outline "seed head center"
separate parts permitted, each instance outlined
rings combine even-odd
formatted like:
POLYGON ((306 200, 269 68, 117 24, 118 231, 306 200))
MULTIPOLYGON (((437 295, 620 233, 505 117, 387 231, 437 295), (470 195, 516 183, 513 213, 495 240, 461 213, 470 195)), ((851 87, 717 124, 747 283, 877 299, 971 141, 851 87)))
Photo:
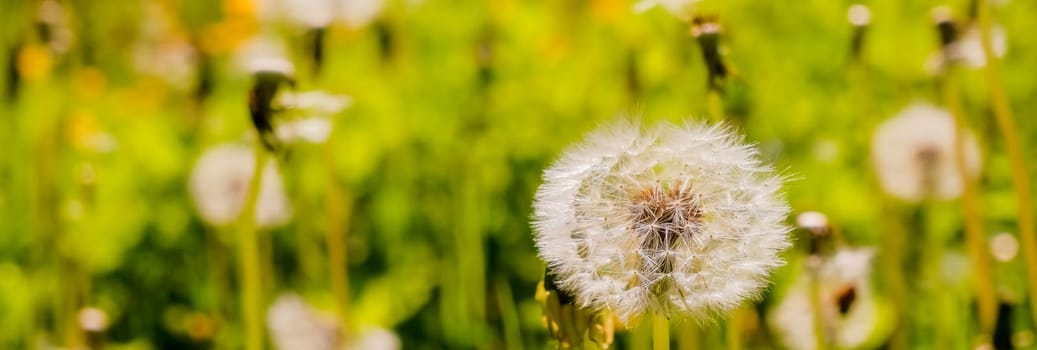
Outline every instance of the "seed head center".
POLYGON ((633 193, 631 198, 629 212, 632 218, 634 233, 644 238, 646 243, 644 248, 664 250, 672 246, 680 238, 689 238, 696 233, 702 220, 703 214, 699 201, 700 196, 692 192, 690 186, 678 182, 665 187, 660 184, 641 189, 633 193))

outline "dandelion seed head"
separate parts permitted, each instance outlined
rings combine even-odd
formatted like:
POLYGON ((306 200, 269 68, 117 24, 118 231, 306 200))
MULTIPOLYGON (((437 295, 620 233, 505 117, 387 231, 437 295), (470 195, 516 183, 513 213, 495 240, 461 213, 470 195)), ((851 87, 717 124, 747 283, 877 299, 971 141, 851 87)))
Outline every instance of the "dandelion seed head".
POLYGON ((796 219, 797 227, 811 231, 826 231, 829 227, 829 222, 827 216, 822 213, 814 211, 807 211, 798 215, 796 219))
POLYGON ((350 96, 330 94, 322 91, 286 92, 279 94, 277 104, 286 109, 301 113, 304 117, 279 123, 275 129, 277 138, 286 143, 305 142, 318 144, 326 142, 333 130, 334 124, 333 116, 351 105, 352 101, 350 96))
POLYGON ((633 12, 639 14, 650 10, 658 6, 662 7, 673 16, 679 19, 686 21, 690 20, 694 11, 696 4, 701 0, 641 0, 633 4, 633 12))
POLYGON ((109 323, 108 315, 104 310, 94 307, 85 307, 87 308, 80 309, 77 316, 79 323, 81 329, 88 332, 102 332, 108 329, 109 323))
POLYGON ((869 24, 871 19, 871 14, 870 10, 866 5, 862 4, 854 4, 849 7, 847 15, 848 21, 854 26, 860 27, 865 26, 869 24))
POLYGON ((382 328, 369 328, 360 332, 358 336, 354 338, 350 345, 346 348, 352 350, 398 350, 402 348, 402 344, 397 334, 389 330, 382 328))
POLYGON ((268 72, 278 73, 285 76, 294 76, 295 67, 287 57, 287 51, 283 43, 273 37, 264 35, 260 35, 240 45, 235 53, 235 62, 240 71, 247 73, 268 72))
MULTIPOLYGON (((872 140, 872 160, 877 172, 879 182, 884 191, 893 196, 909 202, 916 202, 925 198, 952 199, 961 194, 963 182, 957 169, 955 142, 956 138, 956 128, 954 119, 946 110, 924 103, 914 103, 877 128, 872 140)), ((980 153, 977 142, 971 134, 967 134, 965 141, 965 157, 968 173, 975 177, 978 173, 981 164, 980 153)))
POLYGON ((325 116, 335 114, 343 110, 352 104, 352 100, 350 96, 332 94, 321 91, 309 91, 305 92, 288 92, 281 94, 278 99, 278 103, 287 108, 299 110, 308 115, 325 116))
POLYGON ((831 256, 822 258, 816 267, 803 266, 804 269, 815 268, 816 274, 801 271, 799 277, 768 314, 768 325, 775 330, 779 340, 788 349, 807 350, 816 349, 813 306, 811 299, 812 284, 816 283, 820 293, 822 324, 826 339, 832 340, 836 348, 870 348, 866 344, 876 339, 882 339, 889 334, 889 323, 882 320, 886 313, 892 312, 892 305, 877 297, 871 284, 872 269, 875 253, 871 248, 842 249, 831 256), (816 282, 811 280, 810 275, 818 276, 816 282))
POLYGON ((757 151, 726 127, 691 122, 680 127, 664 123, 644 131, 628 120, 589 133, 584 142, 569 148, 545 173, 534 204, 534 225, 540 256, 546 261, 560 288, 575 296, 580 306, 611 311, 626 322, 648 312, 661 312, 673 316, 706 317, 714 313, 727 311, 761 292, 771 269, 783 263, 777 253, 788 246, 788 227, 783 223, 789 211, 779 192, 782 179, 758 159, 757 151))
POLYGON ((383 0, 339 0, 337 4, 338 11, 337 12, 338 19, 347 27, 355 29, 363 27, 372 22, 380 15, 385 5, 383 0))
POLYGON ((1003 232, 995 235, 990 241, 990 250, 992 255, 997 261, 1004 262, 1008 262, 1012 260, 1017 256, 1019 249, 1019 244, 1016 238, 1010 233, 1003 232))
MULTIPOLYGON (((226 144, 210 148, 198 160, 192 172, 189 182, 189 191, 201 218, 206 222, 215 226, 225 226, 236 222, 246 201, 255 165, 254 150, 244 145, 226 144)), ((284 190, 279 170, 275 161, 269 161, 263 169, 256 207, 256 226, 267 228, 282 225, 290 219, 292 210, 284 190)))
MULTIPOLYGON (((971 26, 965 32, 961 39, 955 45, 954 55, 968 66, 976 69, 984 67, 988 61, 982 45, 982 35, 979 28, 975 26, 971 26)), ((995 57, 999 58, 1004 57, 1007 49, 1007 40, 1004 30, 1001 26, 993 25, 990 32, 992 49, 995 57)))
POLYGON ((282 350, 337 350, 341 348, 338 323, 321 315, 313 309, 300 297, 294 294, 286 294, 278 297, 267 313, 267 323, 275 348, 282 350))

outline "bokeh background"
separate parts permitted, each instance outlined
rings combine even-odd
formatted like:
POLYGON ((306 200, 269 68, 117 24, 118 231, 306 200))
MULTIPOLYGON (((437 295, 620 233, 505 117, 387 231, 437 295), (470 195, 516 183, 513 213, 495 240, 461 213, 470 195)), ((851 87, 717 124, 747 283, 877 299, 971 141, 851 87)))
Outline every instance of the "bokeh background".
MULTIPOLYGON (((243 347, 235 228, 204 223, 187 186, 199 155, 216 144, 255 144, 247 103, 252 77, 240 61, 257 36, 279 40, 296 68, 297 88, 350 96, 352 105, 336 114, 328 145, 290 145, 275 155, 293 211, 287 224, 258 231, 264 309, 289 292, 299 296, 317 313, 333 320, 336 308, 328 261, 327 190, 341 194, 350 328, 390 330, 405 349, 475 349, 554 348, 534 294, 545 270, 535 251, 530 225, 531 203, 543 169, 582 134, 623 114, 647 121, 710 118, 710 95, 703 55, 686 22, 659 6, 623 0, 345 0, 324 33, 322 67, 314 69, 310 28, 293 20, 292 8, 311 12, 320 2, 226 0, 58 1, 2 0, 0 6, 0 60, 4 84, 0 115, 0 348, 235 349, 243 347)), ((794 215, 811 210, 825 214, 842 247, 878 247, 889 230, 905 237, 910 264, 938 255, 939 282, 925 283, 905 264, 906 278, 913 301, 882 310, 859 326, 869 342, 856 348, 888 346, 894 329, 916 329, 905 336, 907 348, 962 349, 993 342, 1000 348, 1032 348, 1034 342, 1022 258, 992 262, 1000 309, 996 342, 979 336, 960 204, 956 199, 909 204, 885 196, 874 179, 869 147, 873 127, 917 100, 941 106, 940 76, 926 67, 942 46, 929 12, 938 5, 949 6, 962 29, 970 23, 971 1, 865 1, 872 14, 857 55, 853 48, 854 26, 846 19, 850 1, 702 0, 694 12, 712 17, 722 26, 721 54, 731 71, 722 99, 724 112, 771 163, 791 177, 785 189, 794 215), (948 297, 932 302, 933 287, 948 297)), ((967 121, 980 142, 985 165, 979 179, 986 237, 1017 232, 1015 195, 1002 139, 991 115, 990 88, 981 69, 963 68, 955 71, 967 121)), ((1000 71, 1025 146, 1037 132, 1033 111, 1037 109, 1037 36, 1032 35, 1037 2, 1008 0, 994 2, 992 17, 1008 39, 1000 71)), ((682 348, 722 348, 734 328, 746 349, 790 347, 765 319, 783 290, 800 277, 804 248, 789 250, 789 266, 775 274, 772 290, 736 323, 723 319, 674 326, 695 331, 694 342, 674 340, 682 348)), ((647 349, 647 326, 617 329, 615 349, 647 349)), ((888 298, 886 277, 878 266, 870 278, 877 298, 888 298)), ((1032 148, 1024 147, 1029 174, 1034 174, 1032 148)))

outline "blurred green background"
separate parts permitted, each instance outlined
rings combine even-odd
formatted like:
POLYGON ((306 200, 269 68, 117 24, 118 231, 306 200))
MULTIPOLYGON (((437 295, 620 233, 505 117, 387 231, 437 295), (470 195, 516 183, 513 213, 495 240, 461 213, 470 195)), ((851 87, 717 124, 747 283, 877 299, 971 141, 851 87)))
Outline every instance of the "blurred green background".
MULTIPOLYGON (((329 159, 318 145, 294 145, 277 156, 294 215, 287 225, 259 232, 265 306, 283 292, 297 293, 315 308, 332 312, 335 302, 328 276, 325 211, 328 168, 350 211, 344 213, 351 326, 392 329, 406 349, 455 349, 552 348, 534 292, 545 268, 536 255, 529 223, 532 199, 543 169, 568 145, 599 124, 626 113, 650 121, 708 117, 706 66, 688 25, 658 6, 637 14, 630 0, 492 0, 488 1, 386 0, 369 22, 347 26, 337 20, 325 31, 323 68, 313 75, 305 31, 281 16, 262 16, 250 0, 54 1, 0 0, 0 42, 4 99, 0 107, 0 349, 71 348, 84 345, 114 349, 241 349, 241 327, 234 230, 204 224, 186 188, 195 161, 208 147, 227 142, 251 143, 247 99, 252 77, 235 62, 236 51, 258 32, 280 37, 297 69, 298 88, 349 95, 353 105, 334 116, 329 159), (101 309, 108 319, 103 331, 85 331, 79 319, 83 307, 101 309), (58 5, 64 20, 41 19, 40 8, 58 5)), ((785 187, 793 212, 822 211, 849 246, 876 246, 883 229, 898 225, 905 236, 929 232, 950 255, 965 256, 959 202, 894 203, 893 210, 883 211, 884 197, 873 179, 868 147, 873 126, 918 99, 941 104, 938 79, 925 71, 926 60, 941 47, 929 10, 948 4, 962 23, 968 22, 970 1, 865 1, 872 15, 858 59, 850 53, 854 28, 846 19, 850 1, 702 0, 695 11, 716 17, 723 27, 722 54, 733 73, 723 103, 728 114, 770 162, 793 178, 785 187)), ((989 91, 981 70, 961 69, 957 73, 967 117, 983 148, 982 207, 988 234, 1016 231, 1015 204, 1008 161, 990 112, 989 91)), ((1037 132, 1037 36, 1032 35, 1037 2, 1017 0, 994 5, 993 17, 1008 37, 1002 72, 1025 146, 1037 132)), ((1016 348, 1033 348, 1022 261, 1018 258, 994 264, 1003 315, 1016 348)), ((955 335, 946 348, 973 348, 976 332, 967 261, 947 268, 967 279, 946 292, 958 296, 947 309, 955 335)), ((764 321, 743 325, 747 348, 782 348, 764 321)), ((701 326, 701 349, 722 347, 724 320, 701 326)), ((644 330, 618 331, 615 348, 646 348, 644 330)), ((897 311, 925 328, 932 311, 923 301, 897 311)), ((795 280, 800 260, 792 250, 790 267, 774 275, 775 291, 795 280)), ((942 348, 926 333, 911 335, 909 348, 942 348)), ((755 311, 774 303, 771 292, 755 311)))

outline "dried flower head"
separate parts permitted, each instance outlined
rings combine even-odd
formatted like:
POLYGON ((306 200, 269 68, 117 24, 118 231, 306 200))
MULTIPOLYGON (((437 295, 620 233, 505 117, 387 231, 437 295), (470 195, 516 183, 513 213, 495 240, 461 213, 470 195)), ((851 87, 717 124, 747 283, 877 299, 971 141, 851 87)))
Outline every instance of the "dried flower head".
MULTIPOLYGON (((955 148, 956 132, 954 119, 947 111, 926 103, 914 103, 877 128, 872 141, 872 160, 877 172, 879 182, 884 191, 893 196, 907 201, 916 202, 926 198, 949 199, 959 196, 962 190, 963 182, 957 169, 955 148)), ((980 153, 976 140, 969 134, 965 140, 965 157, 969 175, 977 176, 981 164, 980 153)))
POLYGON ((544 174, 544 181, 536 195, 534 219, 537 247, 561 289, 574 295, 579 306, 612 312, 626 322, 648 312, 699 317, 728 310, 761 292, 769 272, 783 263, 777 254, 789 245, 785 219, 789 210, 779 191, 783 179, 758 159, 758 151, 727 127, 690 122, 681 127, 663 123, 644 131, 631 122, 622 122, 588 134, 584 142, 570 148, 544 174))
MULTIPOLYGON (((870 249, 844 249, 829 257, 823 259, 814 274, 802 271, 795 282, 785 292, 769 314, 768 323, 786 348, 798 350, 816 349, 814 322, 814 311, 811 299, 812 275, 816 275, 816 281, 820 294, 820 313, 823 318, 822 326, 826 333, 825 337, 836 349, 851 349, 874 348, 889 336, 893 323, 890 319, 894 310, 891 303, 876 296, 871 283, 871 279, 874 251, 870 249)), ((804 269, 812 268, 804 265, 804 269)))
MULTIPOLYGON (((211 225, 222 226, 234 223, 241 211, 248 194, 249 185, 252 180, 255 161, 254 151, 247 146, 235 144, 227 144, 212 147, 204 153, 196 164, 190 178, 189 188, 191 196, 202 219, 211 225)), ((287 199, 276 162, 268 162, 263 170, 261 180, 256 209, 256 222, 259 227, 273 227, 286 223, 291 216, 291 206, 287 199)))

